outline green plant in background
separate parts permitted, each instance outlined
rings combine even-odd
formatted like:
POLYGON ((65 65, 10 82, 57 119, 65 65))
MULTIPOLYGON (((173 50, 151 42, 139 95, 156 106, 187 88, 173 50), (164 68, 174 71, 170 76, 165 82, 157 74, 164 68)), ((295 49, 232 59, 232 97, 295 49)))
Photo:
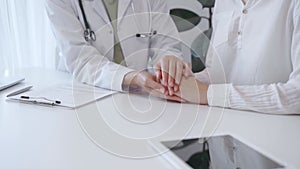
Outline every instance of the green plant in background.
POLYGON ((193 12, 185 9, 179 9, 179 8, 170 10, 170 13, 176 25, 179 32, 184 32, 189 30, 195 27, 203 20, 207 20, 209 25, 207 30, 205 30, 199 35, 197 37, 192 44, 191 49, 192 71, 194 72, 198 72, 202 71, 205 67, 205 65, 204 65, 210 41, 210 39, 212 35, 212 14, 213 16, 212 10, 214 6, 215 0, 197 0, 202 6, 202 8, 208 10, 208 17, 206 16, 200 16, 193 12))

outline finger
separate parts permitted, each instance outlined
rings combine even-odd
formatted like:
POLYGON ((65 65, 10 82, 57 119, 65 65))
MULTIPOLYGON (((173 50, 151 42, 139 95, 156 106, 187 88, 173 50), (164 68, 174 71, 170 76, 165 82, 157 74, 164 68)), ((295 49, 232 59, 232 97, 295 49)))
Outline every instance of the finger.
POLYGON ((157 96, 158 97, 166 99, 167 97, 167 95, 162 94, 159 90, 150 88, 149 87, 145 87, 145 91, 147 92, 151 95, 157 96))
POLYGON ((175 81, 177 85, 180 85, 181 80, 183 72, 183 64, 181 62, 177 62, 176 66, 177 68, 176 67, 176 72, 175 81))
POLYGON ((165 99, 179 102, 181 102, 183 103, 188 102, 182 98, 179 97, 175 95, 171 96, 167 96, 167 98, 165 99))
POLYGON ((179 91, 179 86, 177 85, 174 86, 174 91, 175 93, 179 91))
POLYGON ((185 77, 193 76, 193 72, 191 70, 190 63, 186 62, 184 64, 184 68, 183 72, 185 73, 183 73, 185 77))
POLYGON ((173 88, 172 87, 168 87, 168 94, 169 96, 173 96, 174 94, 175 93, 173 88))
POLYGON ((162 77, 162 71, 160 70, 158 70, 155 75, 156 77, 156 82, 161 83, 162 77))
POLYGON ((192 71, 188 69, 184 69, 183 72, 184 76, 187 77, 193 77, 194 75, 192 71))
POLYGON ((185 63, 185 67, 188 69, 191 69, 191 63, 187 62, 183 62, 185 63))
POLYGON ((153 68, 154 68, 154 72, 157 80, 159 82, 160 81, 162 77, 161 68, 160 64, 155 64, 153 68))
POLYGON ((174 87, 175 80, 174 79, 176 75, 175 75, 177 71, 176 68, 176 61, 172 60, 174 61, 170 61, 169 64, 169 70, 168 74, 169 72, 168 81, 168 86, 173 87, 174 87))
POLYGON ((151 79, 148 79, 146 83, 145 89, 146 87, 151 89, 154 90, 159 90, 163 95, 166 91, 165 87, 161 84, 151 79))
POLYGON ((163 85, 166 86, 168 85, 168 79, 169 65, 168 60, 166 61, 162 61, 161 65, 162 69, 162 77, 163 85))
POLYGON ((170 96, 161 94, 160 92, 156 90, 152 90, 151 88, 145 88, 146 91, 150 94, 154 96, 169 100, 180 102, 184 103, 185 102, 187 101, 182 98, 178 96, 170 96))

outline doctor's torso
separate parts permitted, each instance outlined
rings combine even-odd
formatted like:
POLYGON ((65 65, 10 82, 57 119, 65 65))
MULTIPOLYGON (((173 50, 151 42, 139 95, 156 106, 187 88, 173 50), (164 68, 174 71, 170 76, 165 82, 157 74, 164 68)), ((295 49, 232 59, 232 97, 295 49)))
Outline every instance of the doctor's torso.
MULTIPOLYGON (((118 5, 117 28, 116 33, 118 37, 127 66, 132 69, 139 70, 145 69, 151 59, 156 61, 163 53, 169 50, 175 52, 174 56, 181 56, 180 48, 177 41, 179 36, 175 25, 170 18, 166 2, 162 0, 119 0, 118 5), (157 31, 159 35, 139 37, 136 34, 148 34, 157 31), (165 37, 172 36, 171 38, 165 37)), ((61 61, 71 73, 77 57, 93 57, 92 55, 99 55, 103 56, 110 61, 113 61, 114 53, 114 30, 111 21, 102 0, 82 0, 82 4, 86 18, 91 30, 95 32, 96 40, 87 42, 84 38, 84 32, 86 28, 84 21, 84 16, 79 4, 79 0, 47 0, 47 10, 61 53, 61 61), (90 54, 85 51, 94 50, 90 54)))
MULTIPOLYGON (((148 62, 148 47, 150 42, 150 38, 139 38, 135 36, 139 32, 147 32, 151 29, 149 24, 151 19, 148 14, 149 6, 146 1, 119 0, 118 14, 117 27, 117 32, 124 56, 128 67, 136 69, 140 69, 145 68, 148 62)), ((94 46, 99 52, 111 61, 113 60, 114 51, 113 49, 115 44, 114 37, 114 31, 104 5, 102 1, 94 0, 87 1, 83 1, 83 5, 88 23, 89 23, 91 28, 95 33, 96 37, 96 41, 91 41, 90 45, 94 46)), ((74 2, 74 9, 75 15, 77 15, 83 27, 85 27, 82 13, 78 5, 76 0, 74 2)))

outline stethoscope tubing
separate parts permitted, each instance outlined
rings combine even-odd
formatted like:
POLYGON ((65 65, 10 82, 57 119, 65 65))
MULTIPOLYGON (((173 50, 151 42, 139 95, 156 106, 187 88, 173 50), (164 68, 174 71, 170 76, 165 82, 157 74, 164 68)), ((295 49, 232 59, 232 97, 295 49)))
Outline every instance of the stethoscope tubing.
MULTIPOLYGON (((95 33, 91 28, 87 20, 86 14, 82 3, 82 0, 78 0, 80 9, 82 14, 83 19, 85 28, 84 33, 84 37, 87 42, 94 41, 96 41, 96 37, 95 33)), ((151 30, 152 24, 152 19, 150 19, 150 23, 149 28, 150 29, 148 33, 137 33, 136 36, 138 38, 150 38, 158 33, 155 31, 151 30)), ((151 18, 152 12, 151 13, 151 8, 148 0, 148 6, 149 18, 151 18)), ((131 2, 131 6, 134 13, 134 15, 136 14, 135 8, 133 2, 131 2)), ((136 15, 134 17, 135 23, 139 29, 140 29, 138 24, 137 24, 136 15)))
POLYGON ((79 4, 83 19, 85 27, 84 34, 84 36, 85 40, 89 42, 90 41, 96 41, 96 37, 95 33, 90 27, 89 23, 88 23, 84 8, 82 2, 82 0, 78 0, 79 4))

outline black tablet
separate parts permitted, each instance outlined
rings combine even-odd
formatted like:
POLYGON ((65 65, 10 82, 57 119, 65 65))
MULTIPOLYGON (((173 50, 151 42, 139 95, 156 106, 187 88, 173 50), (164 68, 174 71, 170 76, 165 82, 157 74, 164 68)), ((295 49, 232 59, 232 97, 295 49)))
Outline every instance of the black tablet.
POLYGON ((217 136, 206 138, 200 138, 181 140, 166 141, 160 142, 161 145, 153 144, 161 151, 164 147, 167 151, 162 155, 172 164, 174 168, 202 169, 272 169, 285 168, 282 164, 259 152, 254 149, 231 136, 227 135, 223 136, 217 136))

